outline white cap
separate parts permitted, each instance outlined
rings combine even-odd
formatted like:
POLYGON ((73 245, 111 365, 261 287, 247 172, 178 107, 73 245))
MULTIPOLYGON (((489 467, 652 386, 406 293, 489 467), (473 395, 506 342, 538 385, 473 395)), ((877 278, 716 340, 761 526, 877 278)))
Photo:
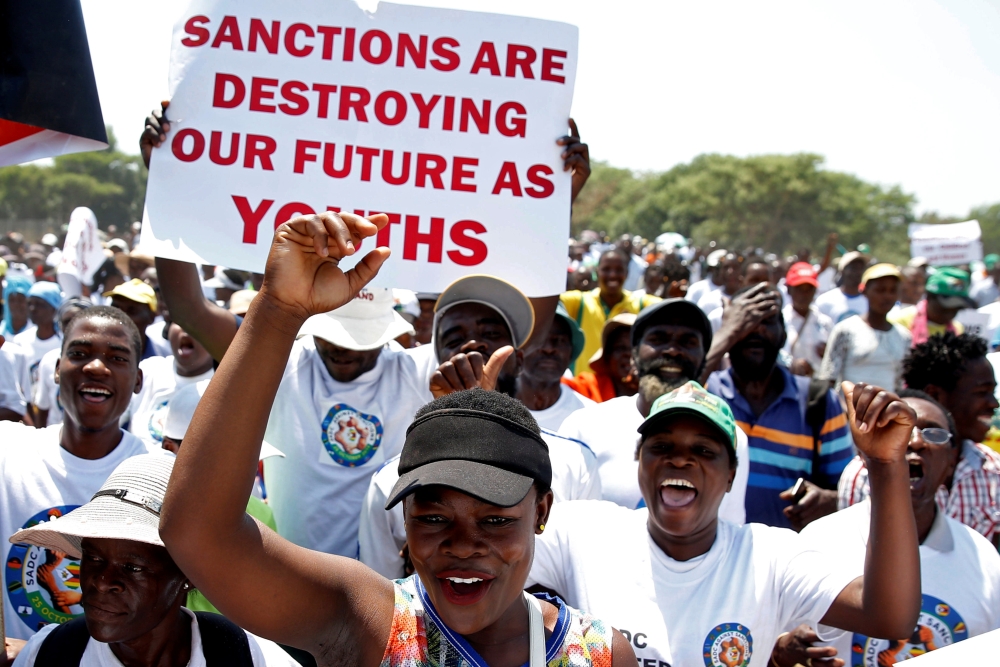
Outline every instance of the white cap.
POLYGON ((419 317, 421 313, 420 306, 416 292, 406 289, 393 288, 392 293, 396 310, 404 315, 409 315, 415 319, 419 317))
POLYGON ((714 267, 718 266, 727 253, 727 250, 723 249, 718 249, 708 254, 707 259, 707 263, 708 267, 714 267))
POLYGON ((310 317, 303 325, 296 337, 315 336, 339 347, 357 351, 365 351, 379 348, 394 339, 404 334, 414 334, 414 328, 394 310, 394 302, 391 290, 387 288, 365 288, 354 299, 334 311, 310 317))
POLYGON ((173 454, 164 451, 131 457, 122 462, 111 474, 100 489, 89 502, 61 517, 54 515, 49 520, 19 531, 10 538, 11 543, 26 543, 65 553, 72 558, 81 559, 81 541, 86 538, 119 539, 164 546, 158 532, 160 512, 175 458, 173 454))
MULTIPOLYGON (((163 436, 179 442, 183 440, 198 405, 211 380, 207 379, 183 387, 170 398, 162 432, 163 436)), ((265 441, 261 444, 260 460, 273 456, 285 456, 281 451, 265 441)))
POLYGON ((56 246, 58 242, 58 239, 55 234, 51 233, 47 233, 41 237, 41 244, 48 246, 56 246))

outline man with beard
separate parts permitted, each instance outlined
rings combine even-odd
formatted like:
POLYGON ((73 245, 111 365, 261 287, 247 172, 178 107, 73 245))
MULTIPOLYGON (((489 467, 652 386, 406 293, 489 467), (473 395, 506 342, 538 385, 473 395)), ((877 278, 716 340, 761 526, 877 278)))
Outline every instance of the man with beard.
MULTIPOLYGON (((635 396, 622 396, 580 410, 567 417, 558 433, 584 442, 597 456, 604 499, 632 509, 643 505, 637 477, 638 463, 636 457, 637 429, 649 413, 650 408, 656 399, 691 380, 700 378, 712 340, 712 329, 705 314, 693 303, 681 298, 664 300, 644 310, 636 319, 631 332, 632 355, 639 377, 639 393, 635 396)), ((747 481, 747 466, 738 469, 732 489, 725 497, 720 508, 720 516, 737 524, 744 523, 744 497, 747 481)), ((747 439, 738 428, 736 456, 742 461, 748 460, 747 439)))
MULTIPOLYGON (((824 386, 810 408, 810 379, 794 375, 776 362, 786 339, 784 320, 780 311, 774 310, 728 349, 732 368, 711 374, 706 389, 726 400, 749 439, 749 477, 746 495, 746 521, 799 530, 813 520, 837 510, 836 486, 842 471, 853 455, 843 410, 835 394, 824 386), (798 479, 806 480, 800 485, 796 484, 798 479)), ((775 288, 767 288, 768 292, 776 293, 775 288)))
MULTIPOLYGON (((437 364, 427 384, 434 399, 477 386, 515 397, 526 357, 543 351, 554 343, 547 341, 535 352, 524 354, 534 327, 535 314, 530 300, 513 285, 489 275, 470 275, 455 281, 443 291, 437 301, 431 344, 406 351, 419 360, 416 365, 427 375, 429 363, 437 364), (495 355, 506 356, 496 377, 486 378, 485 367, 495 355), (426 349, 434 350, 434 356, 419 352, 426 349)), ((359 560, 389 579, 406 575, 406 539, 402 504, 386 510, 386 503, 398 477, 399 456, 387 461, 372 477, 361 511, 358 536, 359 560)), ((540 435, 547 445, 552 473, 551 488, 555 502, 601 498, 601 483, 595 454, 581 440, 562 436, 543 427, 540 435)), ((548 418, 547 410, 532 411, 533 416, 548 418)), ((568 363, 570 350, 563 360, 563 371, 568 363)), ((557 323, 565 316, 557 314, 553 321, 557 323)))

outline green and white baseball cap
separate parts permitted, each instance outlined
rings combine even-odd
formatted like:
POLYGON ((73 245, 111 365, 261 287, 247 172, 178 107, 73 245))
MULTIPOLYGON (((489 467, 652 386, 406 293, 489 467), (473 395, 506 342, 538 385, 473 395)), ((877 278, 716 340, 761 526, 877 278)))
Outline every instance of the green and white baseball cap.
POLYGON ((735 452, 736 448, 736 422, 732 410, 723 399, 708 392, 697 382, 690 381, 680 387, 657 398, 652 405, 649 415, 639 427, 638 432, 644 436, 651 435, 666 419, 684 414, 694 416, 707 422, 719 432, 723 439, 735 452))

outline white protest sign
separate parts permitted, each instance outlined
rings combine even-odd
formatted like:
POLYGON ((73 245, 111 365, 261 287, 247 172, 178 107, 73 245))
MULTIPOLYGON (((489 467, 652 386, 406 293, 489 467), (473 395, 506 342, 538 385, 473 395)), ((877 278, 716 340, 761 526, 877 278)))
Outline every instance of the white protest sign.
POLYGON ((959 311, 955 319, 963 325, 965 333, 978 336, 990 343, 990 315, 987 313, 980 312, 975 309, 964 309, 959 311))
POLYGON ((390 224, 344 266, 350 266, 376 243, 393 251, 376 281, 381 286, 438 292, 455 279, 471 273, 492 274, 512 282, 531 297, 559 293, 565 289, 566 240, 569 234, 571 178, 564 170, 558 138, 566 134, 577 64, 577 28, 568 24, 518 17, 381 3, 372 15, 348 0, 300 0, 283 4, 260 0, 194 0, 174 28, 170 69, 170 135, 152 157, 142 233, 142 247, 159 256, 262 272, 275 226, 297 215, 331 210, 390 214, 390 224))
POLYGON ((992 658, 987 657, 995 654, 996 642, 1000 641, 1000 630, 995 630, 990 632, 963 640, 910 659, 910 664, 914 667, 953 667, 959 665, 983 665, 992 664, 992 658))
POLYGON ((925 257, 932 266, 955 266, 981 260, 983 256, 979 221, 971 220, 965 222, 945 224, 929 224, 913 223, 909 225, 908 230, 911 246, 911 257, 925 257))

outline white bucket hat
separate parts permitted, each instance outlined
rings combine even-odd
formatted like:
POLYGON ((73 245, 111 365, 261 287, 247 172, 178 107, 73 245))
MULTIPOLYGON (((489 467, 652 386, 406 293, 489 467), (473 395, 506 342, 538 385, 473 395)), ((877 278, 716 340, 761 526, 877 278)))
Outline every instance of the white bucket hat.
POLYGON ((394 339, 404 334, 415 334, 414 328, 394 310, 394 300, 391 290, 386 288, 367 288, 361 290, 357 296, 348 303, 333 311, 310 317, 302 326, 297 337, 315 336, 339 347, 357 351, 365 351, 379 348, 394 339))
POLYGON ((122 539, 160 546, 164 546, 158 531, 160 512, 175 458, 170 452, 139 455, 128 458, 115 469, 91 501, 61 517, 49 520, 19 531, 10 538, 10 542, 29 544, 64 553, 77 560, 82 557, 81 543, 84 538, 122 539))
MULTIPOLYGON (((163 436, 179 442, 183 440, 198 405, 211 380, 207 379, 184 387, 179 390, 170 398, 162 432, 163 436)), ((282 452, 272 445, 263 440, 259 457, 260 461, 272 456, 285 456, 282 452)))

